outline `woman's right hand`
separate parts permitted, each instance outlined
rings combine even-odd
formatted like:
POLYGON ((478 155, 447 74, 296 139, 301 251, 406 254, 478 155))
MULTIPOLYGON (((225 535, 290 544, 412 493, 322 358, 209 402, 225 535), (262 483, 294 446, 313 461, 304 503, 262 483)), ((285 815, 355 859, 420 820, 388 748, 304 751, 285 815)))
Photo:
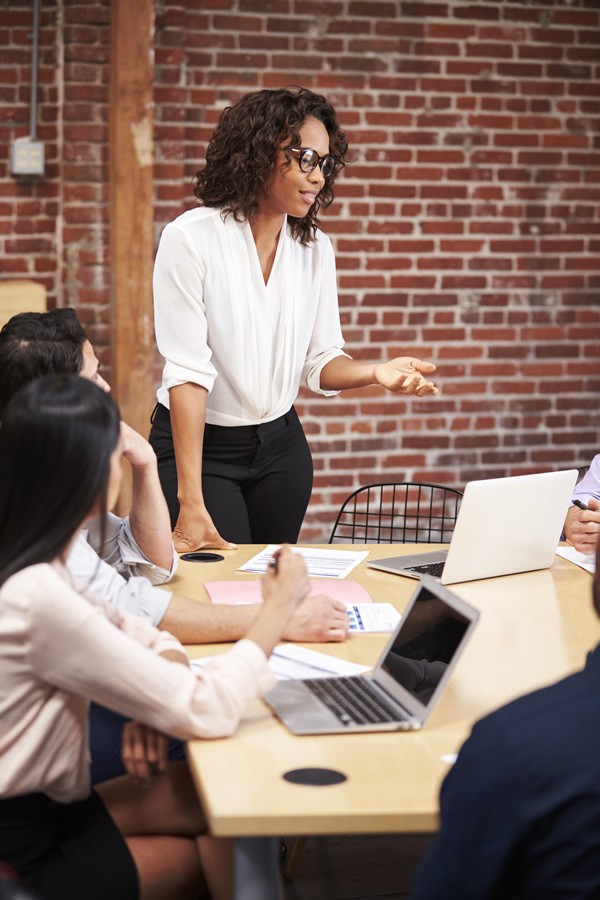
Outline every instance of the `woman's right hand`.
POLYGON ((176 551, 182 553, 208 548, 215 549, 236 549, 237 545, 222 538, 218 532, 205 506, 197 505, 188 509, 182 504, 177 522, 173 531, 173 540, 176 551))
POLYGON ((291 618, 298 606, 310 593, 310 584, 306 565, 302 557, 298 554, 293 552, 289 546, 283 545, 276 555, 274 563, 269 566, 262 579, 262 590, 265 603, 274 606, 278 604, 287 611, 291 618))
POLYGON ((287 626, 298 607, 310 592, 310 586, 307 569, 304 561, 300 555, 295 553, 287 546, 283 546, 276 556, 276 565, 269 567, 262 580, 264 603, 257 617, 246 634, 247 639, 253 640, 268 657, 276 644, 280 641, 287 626))

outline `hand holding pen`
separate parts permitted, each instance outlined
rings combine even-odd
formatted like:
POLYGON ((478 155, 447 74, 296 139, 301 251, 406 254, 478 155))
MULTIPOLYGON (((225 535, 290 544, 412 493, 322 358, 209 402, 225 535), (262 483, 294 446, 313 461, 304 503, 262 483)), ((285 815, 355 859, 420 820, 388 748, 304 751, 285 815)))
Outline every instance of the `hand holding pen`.
POLYGON ((278 572, 279 563, 279 559, 281 552, 281 548, 274 551, 272 558, 268 566, 276 573, 278 572))
POLYGON ((564 534, 567 541, 578 551, 588 555, 594 553, 600 533, 600 502, 594 498, 590 498, 587 503, 575 498, 567 513, 564 528, 564 534))
POLYGON ((263 581, 263 593, 266 600, 268 595, 279 593, 287 597, 292 606, 298 605, 310 592, 310 584, 305 563, 300 554, 295 554, 288 545, 284 545, 273 553, 273 557, 267 568, 263 581))

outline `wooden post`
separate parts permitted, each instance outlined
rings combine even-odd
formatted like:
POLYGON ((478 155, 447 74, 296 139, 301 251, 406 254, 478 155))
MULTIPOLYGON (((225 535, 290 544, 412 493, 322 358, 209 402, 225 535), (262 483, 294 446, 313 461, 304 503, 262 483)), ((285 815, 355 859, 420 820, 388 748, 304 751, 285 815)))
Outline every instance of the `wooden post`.
MULTIPOLYGON (((149 418, 154 401, 154 341, 152 299, 153 239, 153 99, 154 15, 153 0, 111 0, 110 118, 110 253, 112 316, 112 389, 121 409, 123 419, 146 437, 149 430, 149 418)), ((125 477, 118 511, 129 510, 131 497, 131 478, 125 477)))

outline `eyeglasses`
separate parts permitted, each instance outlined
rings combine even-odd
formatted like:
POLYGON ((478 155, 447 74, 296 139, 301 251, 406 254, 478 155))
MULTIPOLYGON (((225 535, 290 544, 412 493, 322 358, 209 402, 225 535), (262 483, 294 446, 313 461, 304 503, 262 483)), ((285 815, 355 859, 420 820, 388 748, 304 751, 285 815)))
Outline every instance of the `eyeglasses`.
POLYGON ((308 148, 288 148, 288 152, 292 154, 297 158, 299 167, 303 172, 308 173, 313 172, 318 165, 324 178, 329 177, 333 172, 335 165, 335 157, 328 155, 320 156, 314 149, 308 148))

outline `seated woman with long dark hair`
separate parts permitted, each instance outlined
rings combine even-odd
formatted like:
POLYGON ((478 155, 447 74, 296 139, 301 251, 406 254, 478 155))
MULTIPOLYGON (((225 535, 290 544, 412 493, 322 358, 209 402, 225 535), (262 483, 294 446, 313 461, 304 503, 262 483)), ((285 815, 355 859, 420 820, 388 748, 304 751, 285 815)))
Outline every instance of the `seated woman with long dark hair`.
POLYGON ((0 855, 45 900, 182 900, 199 896, 203 875, 214 899, 231 896, 230 843, 209 837, 185 762, 166 765, 165 733, 183 739, 228 735, 235 729, 246 705, 273 684, 266 660, 299 602, 309 591, 304 562, 284 547, 277 568, 270 568, 263 580, 264 606, 245 638, 195 676, 189 668, 182 646, 171 636, 89 594, 69 577, 63 563, 80 528, 91 516, 103 516, 115 502, 120 484, 120 417, 113 399, 91 382, 77 376, 50 376, 31 383, 17 393, 5 411, 0 433, 0 855), (124 741, 124 760, 129 774, 90 789, 86 712, 92 699, 133 719, 124 741))

